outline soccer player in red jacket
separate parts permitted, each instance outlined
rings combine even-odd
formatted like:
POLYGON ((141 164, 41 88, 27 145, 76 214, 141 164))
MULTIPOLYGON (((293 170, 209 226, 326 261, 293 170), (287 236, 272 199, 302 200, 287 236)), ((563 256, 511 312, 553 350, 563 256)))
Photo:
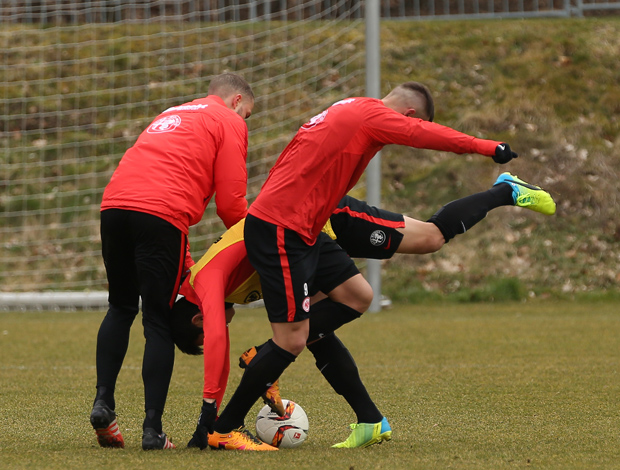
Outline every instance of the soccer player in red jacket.
MULTIPOLYGON (((256 200, 250 207, 245 224, 245 241, 249 260, 260 276, 265 305, 274 335, 249 364, 235 393, 215 424, 215 431, 209 440, 226 439, 227 433, 242 426, 248 412, 270 383, 274 382, 305 347, 309 333, 310 302, 309 289, 315 278, 321 245, 319 234, 341 200, 359 179, 372 157, 385 145, 394 144, 459 153, 476 153, 491 157, 498 163, 506 163, 517 156, 506 143, 476 138, 432 122, 434 115, 434 104, 428 88, 416 82, 408 82, 397 87, 381 100, 370 98, 350 98, 338 102, 303 125, 279 157, 256 200)), ((344 305, 341 314, 345 318, 350 313, 344 305)), ((378 436, 382 433, 382 423, 376 423, 378 436)))
POLYGON ((141 134, 134 145, 125 153, 104 192, 101 207, 101 228, 102 250, 109 286, 109 309, 99 329, 96 354, 97 391, 90 419, 101 447, 124 447, 124 442, 116 421, 114 392, 117 379, 128 347, 130 328, 139 310, 140 298, 142 302, 144 335, 146 341, 142 368, 145 396, 145 414, 142 443, 143 450, 174 448, 162 429, 162 418, 174 362, 174 346, 170 324, 170 311, 177 294, 182 273, 191 259, 187 251, 188 228, 200 221, 209 202, 215 193, 218 215, 228 228, 246 216, 247 157, 248 131, 244 120, 250 116, 254 105, 254 97, 251 87, 242 77, 228 73, 214 77, 210 83, 207 97, 169 108, 158 116, 141 134))

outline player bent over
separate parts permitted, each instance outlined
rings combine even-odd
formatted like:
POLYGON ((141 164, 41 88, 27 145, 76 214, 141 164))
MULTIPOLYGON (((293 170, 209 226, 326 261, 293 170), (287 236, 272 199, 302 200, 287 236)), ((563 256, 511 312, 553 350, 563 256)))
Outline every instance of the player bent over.
MULTIPOLYGON (((505 172, 498 179, 490 190, 454 201, 441 208, 427 223, 377 208, 348 196, 341 201, 325 229, 351 256, 382 259, 390 258, 394 253, 429 253, 437 250, 457 234, 463 233, 485 217, 488 211, 503 205, 515 205, 550 215, 555 212, 555 203, 548 193, 505 172), (372 235, 377 232, 383 233, 380 242, 372 235)), ((362 276, 355 276, 331 290, 328 286, 318 290, 330 293, 330 297, 313 305, 307 347, 315 357, 317 367, 337 393, 341 394, 356 413, 358 423, 351 425, 353 431, 347 440, 332 447, 365 447, 391 438, 391 428, 370 398, 361 380, 356 364, 346 348, 333 332, 338 327, 358 317, 368 308, 373 292, 362 276)), ((198 309, 183 298, 175 307, 176 312, 187 311, 189 315, 173 317, 178 325, 185 325, 185 329, 177 327, 175 340, 182 351, 192 354, 199 354, 200 350, 194 343, 202 331, 190 323, 198 309)), ((209 292, 203 284, 210 276, 204 268, 210 264, 212 248, 193 269, 193 282, 197 292, 203 289, 202 299, 191 299, 209 312, 214 305, 221 305, 221 299, 204 297, 209 292)), ((245 272, 240 278, 247 276, 246 289, 236 300, 229 296, 226 300, 244 303, 260 298, 260 286, 255 272, 248 266, 247 259, 240 258, 231 262, 238 264, 234 271, 245 272)), ((212 395, 217 404, 204 405, 201 420, 214 419, 226 386, 229 370, 221 368, 219 374, 218 392, 212 395)), ((277 381, 262 394, 264 399, 278 415, 284 414, 277 381)), ((199 424, 189 446, 207 447, 207 432, 212 427, 199 424)), ((263 345, 249 349, 240 357, 240 365, 247 368, 263 345)), ((324 259, 347 266, 348 261, 335 259, 333 252, 326 251, 324 259)), ((227 334, 226 329, 225 342, 225 365, 229 364, 227 334)), ((214 346, 205 335, 203 344, 211 352, 214 346)), ((242 448, 233 444, 225 439, 224 448, 242 448)), ((214 365, 205 361, 205 385, 207 380, 207 367, 214 365)), ((215 331, 210 327, 204 325, 204 331, 215 331)), ((185 292, 191 298, 193 294, 190 289, 185 292)), ((320 292, 313 299, 321 299, 320 292)), ((230 263, 225 269, 233 268, 230 263)), ((209 320, 216 321, 217 315, 209 320)))
MULTIPOLYGON (((215 418, 226 388, 229 371, 229 344, 225 303, 245 303, 262 298, 262 291, 257 274, 249 263, 243 237, 244 221, 241 221, 226 232, 191 269, 191 274, 187 281, 195 289, 187 291, 185 282, 181 292, 186 298, 178 301, 173 309, 173 336, 182 352, 200 353, 200 349, 195 343, 195 337, 188 342, 178 340, 187 324, 193 320, 189 318, 199 312, 189 304, 188 299, 199 305, 203 314, 201 318, 193 318, 197 325, 202 320, 203 343, 205 351, 203 403, 197 429, 188 446, 193 447, 223 449, 234 449, 268 451, 278 449, 259 441, 241 425, 223 434, 214 433, 215 418), (186 325, 179 325, 182 319, 186 325)), ((354 313, 359 317, 369 305, 372 298, 372 291, 349 256, 327 235, 323 234, 324 245, 322 249, 320 275, 314 285, 308 288, 313 293, 318 290, 327 292, 337 300, 341 300, 339 291, 360 290, 357 286, 368 287, 364 297, 360 296, 357 302, 359 310, 354 313)), ((278 392, 277 403, 271 403, 282 415, 283 409, 278 392)))

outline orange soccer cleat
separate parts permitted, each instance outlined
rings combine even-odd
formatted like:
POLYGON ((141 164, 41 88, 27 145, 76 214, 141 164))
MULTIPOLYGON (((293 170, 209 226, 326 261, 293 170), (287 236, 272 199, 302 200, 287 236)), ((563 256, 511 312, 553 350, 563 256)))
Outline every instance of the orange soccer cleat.
POLYGON ((242 426, 239 428, 228 433, 222 433, 214 432, 208 435, 208 444, 212 449, 221 450, 235 450, 258 451, 277 451, 279 449, 263 442, 258 439, 242 426))

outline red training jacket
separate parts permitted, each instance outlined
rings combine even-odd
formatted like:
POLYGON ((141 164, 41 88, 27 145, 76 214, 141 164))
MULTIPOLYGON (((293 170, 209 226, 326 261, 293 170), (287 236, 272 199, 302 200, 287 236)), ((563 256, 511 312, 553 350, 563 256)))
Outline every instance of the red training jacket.
POLYGON ((116 208, 148 213, 166 220, 187 234, 189 227, 200 221, 209 202, 214 194, 218 215, 228 228, 246 216, 247 208, 246 194, 247 182, 246 164, 248 140, 248 130, 243 118, 227 107, 219 96, 210 95, 179 106, 171 107, 158 116, 138 138, 135 144, 125 153, 104 192, 100 210, 116 208))
POLYGON ((438 124, 404 116, 384 105, 381 100, 370 98, 350 98, 338 102, 303 125, 293 139, 285 149, 272 169, 255 202, 250 206, 249 213, 263 220, 297 232, 308 245, 314 244, 318 235, 341 199, 356 184, 372 157, 387 144, 393 144, 458 153, 477 153, 488 156, 494 155, 496 146, 501 142, 479 139, 438 124))

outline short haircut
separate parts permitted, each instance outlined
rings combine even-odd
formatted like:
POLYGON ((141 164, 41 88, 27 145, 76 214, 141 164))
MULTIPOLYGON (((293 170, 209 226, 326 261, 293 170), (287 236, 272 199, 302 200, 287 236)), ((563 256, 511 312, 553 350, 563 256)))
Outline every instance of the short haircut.
POLYGON ((226 98, 232 94, 238 93, 254 101, 254 95, 250 85, 244 78, 232 73, 224 73, 214 77, 209 84, 208 93, 210 95, 216 95, 222 98, 226 98))
POLYGON ((184 298, 180 298, 175 303, 171 311, 171 318, 170 322, 171 326, 173 341, 183 353, 191 355, 203 355, 203 348, 196 344, 199 337, 203 332, 202 329, 196 326, 192 322, 192 318, 201 311, 198 306, 184 298))
POLYGON ((409 81, 411 82, 406 82, 398 86, 397 88, 401 88, 417 94, 423 98, 425 103, 425 112, 428 117, 430 122, 434 121, 434 116, 435 110, 434 105, 434 101, 431 94, 429 89, 423 84, 415 81, 409 81))

